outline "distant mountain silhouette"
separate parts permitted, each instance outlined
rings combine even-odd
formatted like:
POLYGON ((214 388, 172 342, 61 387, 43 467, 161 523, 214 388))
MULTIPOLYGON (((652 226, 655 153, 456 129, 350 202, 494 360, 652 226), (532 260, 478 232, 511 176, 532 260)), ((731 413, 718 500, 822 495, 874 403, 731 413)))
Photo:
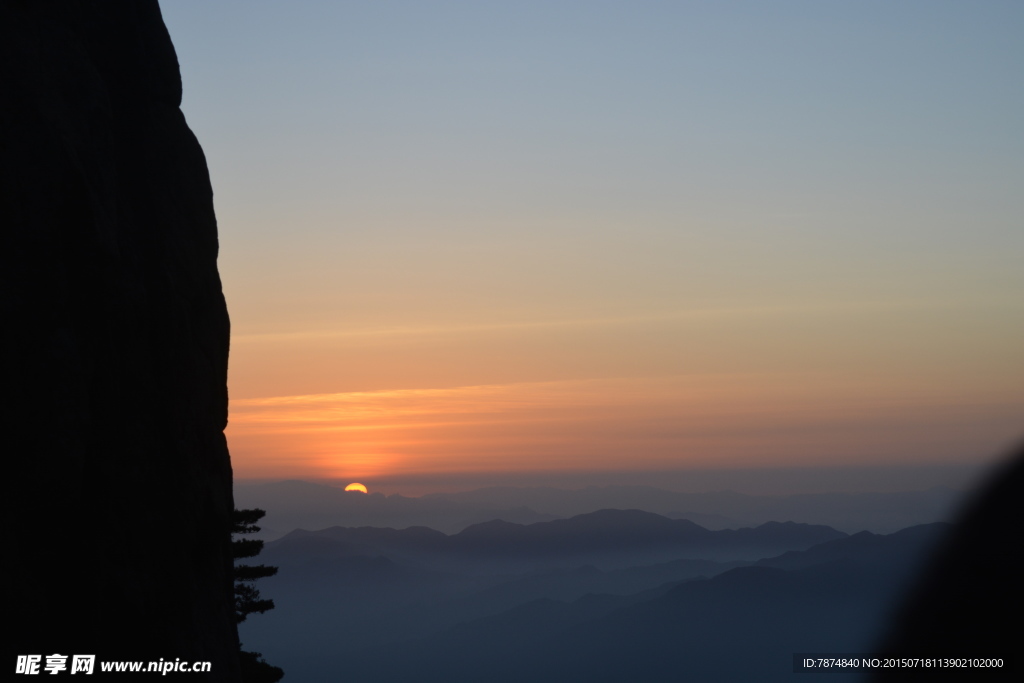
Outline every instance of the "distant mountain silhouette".
POLYGON ((750 566, 726 571, 713 578, 685 581, 631 596, 590 595, 572 602, 539 600, 412 642, 375 647, 363 653, 353 675, 367 681, 399 680, 414 673, 418 681, 525 681, 547 682, 678 681, 791 681, 793 652, 863 652, 891 612, 894 596, 904 587, 908 573, 949 529, 943 524, 886 536, 861 536, 838 539, 750 566), (799 567, 783 570, 771 564, 799 567))
POLYGON ((843 538, 824 542, 803 551, 790 551, 779 556, 758 561, 757 565, 786 569, 800 569, 832 562, 854 560, 865 568, 897 568, 909 571, 918 570, 917 563, 922 561, 922 551, 936 545, 951 533, 952 525, 947 523, 935 523, 907 528, 892 534, 884 535, 862 532, 843 538))
POLYGON ((331 553, 374 553, 438 568, 448 568, 465 563, 502 563, 511 570, 592 564, 605 569, 684 558, 726 560, 752 560, 790 550, 804 549, 821 542, 843 537, 843 533, 827 527, 792 523, 767 523, 754 529, 710 531, 687 520, 674 520, 652 513, 635 510, 603 510, 567 519, 524 525, 497 520, 470 526, 458 534, 448 535, 423 527, 412 527, 400 530, 365 527, 353 528, 335 527, 314 532, 297 530, 276 541, 268 542, 266 553, 274 562, 282 562, 279 548, 293 547, 300 538, 329 539, 340 546, 331 553))
POLYGON ((246 645, 269 654, 297 679, 318 680, 367 646, 419 638, 519 608, 537 600, 546 601, 553 613, 545 628, 557 622, 556 612, 573 624, 624 606, 652 599, 684 580, 716 575, 750 561, 702 559, 693 555, 764 557, 757 550, 772 549, 769 555, 789 549, 809 547, 819 541, 844 538, 844 534, 830 529, 798 524, 774 523, 747 530, 708 531, 692 523, 640 511, 604 510, 565 520, 522 525, 494 521, 473 526, 451 536, 426 528, 391 529, 338 527, 316 531, 297 530, 267 545, 261 557, 281 569, 260 588, 274 596, 278 608, 241 628, 246 645), (595 592, 605 595, 584 602, 584 620, 577 612, 576 602, 595 592))
POLYGON ((267 651, 298 679, 319 680, 343 664, 353 680, 522 681, 674 680, 678 667, 704 673, 695 680, 715 680, 715 666, 729 671, 725 680, 790 680, 793 651, 860 651, 870 647, 890 612, 893 599, 926 552, 950 529, 946 524, 923 525, 887 535, 865 532, 849 535, 825 527, 774 521, 753 528, 711 531, 696 524, 639 510, 601 510, 569 518, 525 524, 490 519, 449 535, 429 528, 336 527, 315 531, 297 530, 267 544, 264 555, 282 570, 265 587, 278 598, 278 609, 244 629, 243 638, 267 651), (647 665, 630 664, 631 658, 647 658, 647 665), (624 676, 631 665, 639 672, 635 677, 624 676))
POLYGON ((884 493, 827 493, 780 495, 749 495, 727 490, 695 493, 669 491, 652 486, 630 485, 611 485, 569 490, 546 487, 493 487, 464 492, 428 494, 419 500, 479 506, 510 507, 524 506, 540 512, 566 517, 606 508, 646 510, 674 518, 685 516, 684 510, 694 515, 692 521, 702 524, 702 519, 720 524, 732 521, 730 528, 748 527, 774 520, 783 520, 826 525, 849 533, 866 530, 882 533, 890 533, 914 525, 948 520, 963 497, 963 493, 946 488, 934 487, 927 490, 884 493))
POLYGON ((235 485, 236 504, 246 507, 258 507, 269 512, 264 522, 262 538, 275 539, 296 528, 317 529, 338 525, 355 527, 362 526, 403 528, 411 526, 425 526, 453 534, 473 524, 498 518, 513 522, 530 523, 555 519, 561 515, 540 513, 521 505, 477 505, 441 499, 428 499, 376 493, 346 492, 339 488, 300 481, 284 481, 265 484, 235 485))
POLYGON ((235 492, 239 506, 267 509, 263 539, 276 539, 294 528, 317 529, 338 525, 349 527, 367 526, 400 528, 424 525, 453 535, 471 525, 496 519, 522 524, 565 518, 606 509, 636 509, 659 514, 674 519, 688 519, 708 529, 752 527, 775 519, 825 525, 849 533, 868 530, 878 533, 888 533, 914 525, 947 520, 963 493, 943 488, 895 493, 831 493, 784 496, 746 495, 727 491, 707 493, 679 493, 648 486, 609 486, 570 490, 541 487, 494 487, 465 492, 431 494, 419 497, 345 492, 338 488, 298 481, 236 485, 235 492))

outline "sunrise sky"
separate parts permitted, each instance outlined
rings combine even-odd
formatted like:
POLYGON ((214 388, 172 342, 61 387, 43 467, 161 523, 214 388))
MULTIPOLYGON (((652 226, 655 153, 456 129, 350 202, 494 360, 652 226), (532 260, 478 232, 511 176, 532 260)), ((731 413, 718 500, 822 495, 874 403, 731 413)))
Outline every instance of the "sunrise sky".
POLYGON ((445 485, 468 472, 496 485, 551 472, 551 484, 570 472, 659 472, 704 468, 940 464, 988 461, 1024 432, 1024 171, 1023 4, 1015 2, 685 2, 518 0, 514 2, 163 0, 163 12, 182 66, 185 115, 208 155, 221 234, 220 267, 232 320, 230 445, 236 478, 361 481, 372 490, 398 491, 418 477, 445 485))

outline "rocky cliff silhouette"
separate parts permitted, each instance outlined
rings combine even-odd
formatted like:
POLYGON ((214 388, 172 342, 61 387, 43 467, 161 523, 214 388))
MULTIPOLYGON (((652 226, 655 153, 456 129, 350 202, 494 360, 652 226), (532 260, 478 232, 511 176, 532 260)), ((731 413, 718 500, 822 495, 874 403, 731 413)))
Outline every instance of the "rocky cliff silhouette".
MULTIPOLYGON (((1024 669, 1020 657, 1021 630, 1019 621, 1024 605, 1024 535, 1024 445, 1019 445, 1004 464, 989 479, 963 511, 953 534, 939 550, 907 599, 880 648, 888 657, 1003 658, 1003 667, 942 672, 951 677, 961 673, 963 680, 1019 680, 1024 669)), ((897 681, 938 680, 935 670, 880 670, 872 680, 882 683, 897 681)))
POLYGON ((8 547, 5 614, 15 634, 7 646, 13 654, 96 654, 98 659, 210 660, 215 681, 237 681, 237 633, 233 623, 230 543, 231 467, 223 432, 227 414, 226 378, 229 324, 216 265, 218 243, 211 188, 204 155, 180 112, 181 84, 176 56, 155 0, 0 1, 0 165, 0 220, 3 224, 2 274, 4 387, 8 396, 4 433, 8 547))

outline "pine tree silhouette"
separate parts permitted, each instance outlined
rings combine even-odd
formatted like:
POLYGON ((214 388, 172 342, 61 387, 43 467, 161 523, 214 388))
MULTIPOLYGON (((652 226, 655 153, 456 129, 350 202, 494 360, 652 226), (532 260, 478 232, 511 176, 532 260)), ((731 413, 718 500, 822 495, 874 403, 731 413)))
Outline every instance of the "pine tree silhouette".
MULTIPOLYGON (((261 598, 259 591, 252 583, 259 579, 275 575, 279 569, 275 566, 236 564, 234 568, 235 623, 242 623, 250 613, 263 613, 275 607, 272 600, 261 598)), ((240 650, 240 661, 242 680, 247 683, 275 683, 283 677, 284 673, 282 669, 264 661, 261 653, 240 650)), ((252 509, 240 510, 236 509, 233 514, 232 523, 232 535, 244 535, 258 532, 261 528, 255 524, 267 514, 261 509, 252 509)), ((262 540, 232 538, 232 555, 235 560, 254 557, 260 553, 264 544, 262 540)))

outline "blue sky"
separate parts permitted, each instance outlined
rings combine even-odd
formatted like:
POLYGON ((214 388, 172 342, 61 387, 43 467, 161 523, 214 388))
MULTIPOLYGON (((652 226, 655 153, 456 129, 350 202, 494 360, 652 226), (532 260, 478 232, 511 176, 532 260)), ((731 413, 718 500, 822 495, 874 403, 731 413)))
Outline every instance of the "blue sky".
MULTIPOLYGON (((622 381, 625 385, 699 375, 732 387, 736 373, 751 374, 752 394, 770 402, 774 386, 808 386, 805 404, 847 400, 826 388, 857 385, 864 401, 899 402, 907 412, 897 449, 878 451, 885 429, 865 441, 864 458, 924 459, 936 450, 919 413, 936 402, 971 426, 943 439, 946 461, 992 451, 1019 432, 1024 357, 1023 194, 1022 4, 1010 2, 219 2, 175 0, 162 8, 182 65, 185 115, 208 155, 221 230, 221 267, 235 331, 230 388, 237 399, 517 385, 534 400, 544 382, 622 381)), ((658 466, 708 461, 682 442, 659 456, 658 466)), ((687 401, 661 385, 649 395, 665 396, 662 414, 687 401)), ((385 459, 415 470, 418 455, 397 453, 397 440, 385 459)), ((733 418, 738 433, 751 423, 751 409, 733 418)), ((235 463, 252 458, 240 433, 235 463)), ((830 462, 828 439, 813 446, 823 462, 830 462)), ((738 463, 741 443, 720 457, 738 463)), ((762 449, 773 458, 795 444, 762 449)), ((581 462, 582 445, 565 462, 581 462)), ((824 418, 807 416, 809 431, 824 418)))

